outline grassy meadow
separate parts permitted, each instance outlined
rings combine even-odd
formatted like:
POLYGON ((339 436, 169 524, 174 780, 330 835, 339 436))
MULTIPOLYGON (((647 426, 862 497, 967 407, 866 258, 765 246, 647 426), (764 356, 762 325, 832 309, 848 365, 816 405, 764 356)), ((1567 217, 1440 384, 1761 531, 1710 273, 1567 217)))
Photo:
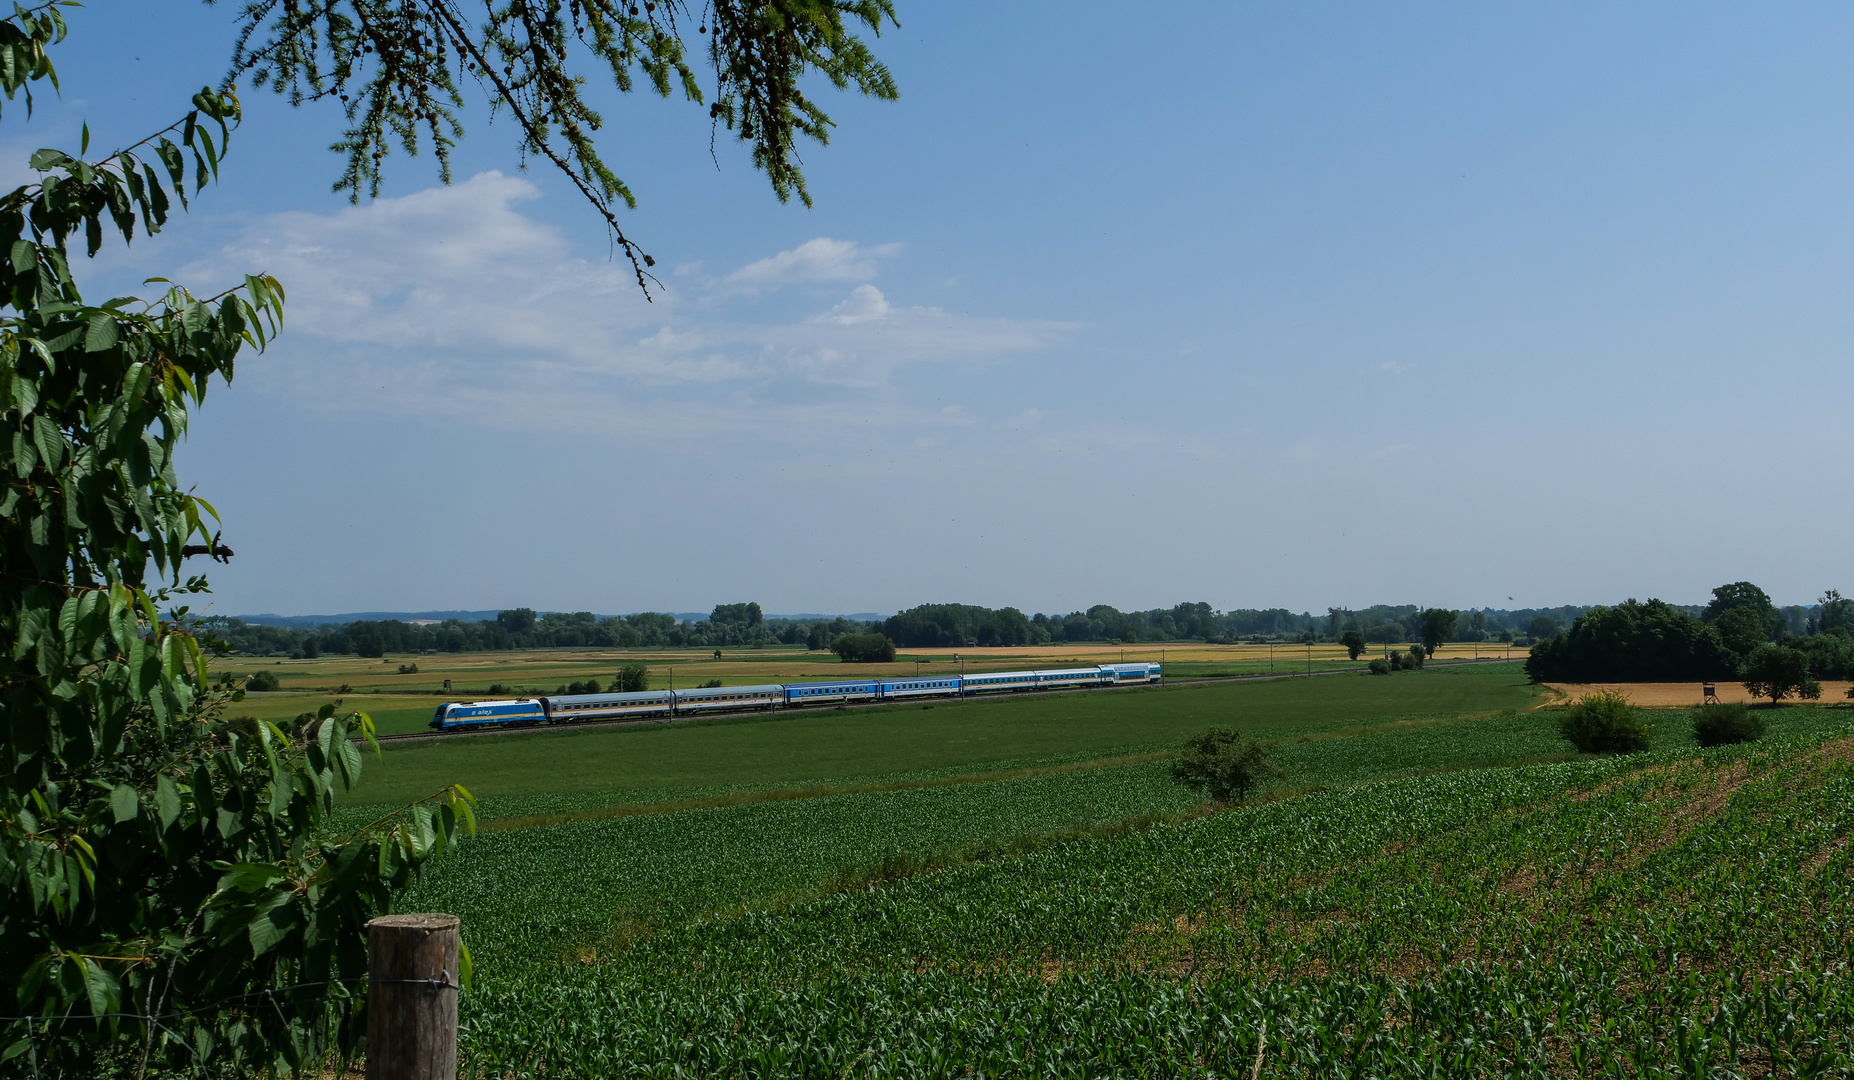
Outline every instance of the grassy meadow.
MULTIPOLYGON (((649 667, 653 686, 692 685, 719 677, 726 685, 897 675, 982 671, 1162 660, 1176 677, 1320 670, 1356 666, 1342 647, 1327 642, 1313 645, 1209 645, 1198 643, 1112 645, 1083 643, 1007 648, 902 649, 892 664, 845 664, 831 653, 790 646, 722 649, 718 660, 711 649, 557 649, 462 653, 393 654, 374 659, 343 655, 305 659, 230 656, 217 662, 218 668, 246 675, 264 667, 277 675, 284 690, 330 692, 344 684, 361 693, 440 693, 447 678, 456 692, 480 693, 493 684, 550 689, 558 684, 595 678, 610 680, 620 666, 639 662, 649 667), (418 673, 400 674, 399 666, 418 666, 418 673)), ((1525 651, 1495 644, 1454 644, 1441 646, 1438 660, 1525 656, 1525 651)))
MULTIPOLYGON (((393 655, 375 659, 339 655, 307 659, 228 657, 215 661, 214 670, 246 677, 262 668, 278 676, 280 691, 249 696, 238 711, 265 718, 290 717, 336 699, 372 714, 382 734, 421 730, 438 702, 488 695, 491 685, 547 694, 570 683, 595 679, 609 683, 621 666, 640 662, 650 669, 651 688, 692 687, 717 679, 727 686, 908 675, 1092 665, 1109 662, 1164 661, 1168 679, 1180 680, 1357 668, 1338 645, 1289 646, 1241 645, 1069 645, 1000 649, 931 649, 902 651, 894 664, 845 664, 828 652, 809 652, 798 646, 724 650, 718 661, 712 649, 640 649, 528 650, 484 653, 393 655), (417 673, 398 673, 401 666, 418 668, 417 673)), ((1504 655, 1497 646, 1444 645, 1442 660, 1504 655)))
POLYGON ((611 935, 802 898, 889 867, 957 862, 975 853, 1037 846, 1051 835, 1080 834, 1196 812, 1201 798, 1169 779, 1170 762, 1184 736, 1214 724, 1233 725, 1271 741, 1287 775, 1273 797, 1394 776, 1568 756, 1537 706, 1542 699, 1514 666, 1425 671, 1387 678, 1356 676, 1009 697, 888 709, 847 709, 623 729, 608 728, 392 744, 368 764, 347 811, 358 821, 457 781, 476 793, 483 832, 444 864, 413 902, 481 919, 482 904, 546 911, 510 956, 563 955, 600 947, 611 935))
POLYGON ((1386 678, 1336 675, 1312 679, 1221 683, 998 696, 848 709, 793 710, 663 725, 531 731, 391 744, 381 761, 369 767, 353 799, 370 803, 405 801, 459 781, 480 797, 687 788, 812 784, 912 770, 996 767, 998 763, 1047 758, 1102 757, 1175 747, 1185 736, 1213 725, 1237 726, 1268 739, 1288 739, 1520 710, 1539 700, 1516 664, 1433 670, 1386 678))

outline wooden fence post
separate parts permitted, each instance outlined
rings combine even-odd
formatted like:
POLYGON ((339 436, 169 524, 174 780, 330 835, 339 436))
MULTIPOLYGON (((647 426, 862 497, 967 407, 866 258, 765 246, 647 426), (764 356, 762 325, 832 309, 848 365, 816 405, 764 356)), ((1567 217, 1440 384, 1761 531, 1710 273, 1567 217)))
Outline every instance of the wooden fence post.
POLYGON ((380 917, 368 922, 370 991, 366 1056, 366 1080, 455 1080, 457 1072, 457 998, 460 919, 450 914, 406 914, 380 917))

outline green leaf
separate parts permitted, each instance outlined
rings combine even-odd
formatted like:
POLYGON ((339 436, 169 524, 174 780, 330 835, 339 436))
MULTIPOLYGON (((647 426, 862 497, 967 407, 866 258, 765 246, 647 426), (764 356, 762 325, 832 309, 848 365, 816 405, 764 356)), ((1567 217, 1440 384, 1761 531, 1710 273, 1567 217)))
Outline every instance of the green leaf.
POLYGON ((37 465, 38 453, 26 430, 15 430, 13 434, 13 449, 15 473, 22 480, 31 475, 37 465))
POLYGON ((126 784, 118 784, 111 792, 110 804, 115 820, 119 823, 133 820, 139 815, 140 806, 137 790, 126 784))
POLYGON ((253 892, 287 876, 286 871, 272 863, 246 863, 220 866, 223 871, 218 883, 219 891, 235 889, 246 892, 253 892))
POLYGON ((41 599, 28 595, 26 603, 18 613, 13 658, 18 661, 29 655, 46 633, 50 624, 51 613, 44 607, 41 599))
POLYGON ((340 774, 345 788, 351 788, 359 782, 363 761, 359 750, 352 741, 343 738, 339 747, 340 774))
POLYGON ((55 470, 63 463, 65 443, 56 423, 41 413, 33 418, 33 433, 34 443, 41 464, 48 470, 55 470))
POLYGON ((179 792, 171 777, 164 772, 157 778, 155 802, 161 824, 164 829, 170 827, 179 817, 183 808, 179 792))
POLYGON ((99 313, 89 318, 85 336, 85 351, 90 352, 106 351, 117 346, 119 339, 118 329, 115 319, 107 314, 99 313))
POLYGON ((85 991, 93 1015, 102 1015, 116 1012, 120 994, 120 985, 117 979, 93 961, 78 956, 75 961, 80 967, 85 991))
POLYGON ((293 894, 286 890, 281 890, 268 896, 261 902, 256 916, 249 926, 247 932, 254 957, 261 956, 287 938, 298 922, 297 914, 292 903, 293 894))

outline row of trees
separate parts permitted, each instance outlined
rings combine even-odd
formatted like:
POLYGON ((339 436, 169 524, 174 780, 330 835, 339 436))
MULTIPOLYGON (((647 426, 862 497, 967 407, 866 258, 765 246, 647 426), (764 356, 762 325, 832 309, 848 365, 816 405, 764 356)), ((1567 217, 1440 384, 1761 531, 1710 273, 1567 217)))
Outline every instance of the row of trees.
MULTIPOLYGON (((849 619, 815 620, 766 619, 758 603, 718 605, 705 620, 687 621, 656 612, 600 617, 590 612, 537 612, 527 608, 504 610, 493 620, 417 624, 394 620, 353 622, 312 628, 277 627, 228 618, 212 620, 210 629, 240 654, 313 657, 326 653, 378 656, 401 653, 487 651, 532 648, 617 647, 754 647, 784 643, 825 651, 840 637, 877 632, 903 648, 1023 646, 1067 641, 1152 642, 1184 640, 1226 643, 1251 638, 1322 640, 1323 619, 1278 609, 1220 612, 1201 602, 1131 613, 1104 604, 1064 615, 1025 614, 1018 609, 955 604, 924 604, 872 624, 849 619)), ((1398 644, 1411 638, 1403 622, 1376 619, 1364 639, 1398 644)), ((1384 609, 1403 613, 1420 632, 1436 622, 1436 609, 1384 609)), ((1452 620, 1440 640, 1454 640, 1452 620)))
MULTIPOLYGON (((1207 603, 1197 602, 1130 613, 1103 604, 1064 615, 1026 614, 1015 608, 992 609, 974 605, 930 604, 908 609, 880 623, 880 629, 902 647, 1007 646, 1086 641, 1144 642, 1190 640, 1223 643, 1256 638, 1297 641, 1342 640, 1345 633, 1357 633, 1363 641, 1393 643, 1411 640, 1411 627, 1423 633, 1439 617, 1415 605, 1379 606, 1354 612, 1331 608, 1325 618, 1280 608, 1219 611, 1207 603)), ((1448 612, 1447 630, 1436 641, 1479 639, 1455 636, 1459 613, 1448 612)), ((1475 611, 1461 625, 1483 634, 1488 623, 1485 614, 1475 611)))
POLYGON ((1576 619, 1568 630, 1533 647, 1526 669, 1535 681, 1573 682, 1722 680, 1739 678, 1755 655, 1765 667, 1776 662, 1769 648, 1797 654, 1797 659, 1784 658, 1781 662, 1801 665, 1807 675, 1816 679, 1854 679, 1854 602, 1831 590, 1805 614, 1802 633, 1793 632, 1791 617, 1773 604, 1763 590, 1748 582, 1737 582, 1714 589, 1712 601, 1697 613, 1654 599, 1594 608, 1576 619))
POLYGON ((1609 638, 1655 640, 1651 670, 1674 672, 1668 678, 1726 678, 1755 644, 1781 639, 1809 651, 1824 670, 1839 664, 1842 648, 1827 631, 1854 629, 1854 602, 1831 590, 1819 605, 1779 609, 1754 585, 1739 583, 1718 589, 1711 605, 1684 607, 1656 601, 1613 607, 1458 611, 1409 605, 1382 605, 1357 610, 1332 608, 1322 617, 1279 609, 1218 611, 1202 601, 1127 613, 1107 605, 1056 615, 961 604, 921 604, 881 621, 768 619, 757 602, 716 605, 707 619, 687 620, 657 612, 601 617, 587 611, 538 613, 530 608, 505 609, 492 620, 416 624, 398 621, 362 621, 312 628, 287 628, 215 618, 208 628, 240 654, 314 657, 324 652, 378 657, 390 654, 591 647, 755 647, 780 644, 826 650, 844 636, 879 633, 900 648, 1025 646, 1059 642, 1127 642, 1277 640, 1342 642, 1356 659, 1370 646, 1419 641, 1431 653, 1444 642, 1557 638, 1564 636, 1561 618, 1573 626, 1590 619, 1569 645, 1542 645, 1554 672, 1569 664, 1579 672, 1639 667, 1644 661, 1607 641, 1591 645, 1591 628, 1610 625, 1609 638), (1686 641, 1701 631, 1713 627, 1725 651, 1686 641), (1663 622, 1674 628, 1670 640, 1655 638, 1663 622), (1609 660, 1566 659, 1589 652, 1609 660))
POLYGON ((647 612, 621 617, 599 617, 590 612, 552 612, 538 614, 530 608, 504 610, 494 620, 466 621, 452 619, 426 625, 395 620, 363 621, 309 628, 291 628, 249 623, 236 619, 213 619, 208 628, 236 652, 250 655, 284 654, 312 658, 328 652, 373 657, 402 653, 488 651, 534 648, 620 647, 752 647, 775 644, 802 645, 822 651, 837 637, 865 631, 866 624, 843 618, 825 621, 766 620, 757 603, 718 605, 707 620, 684 621, 671 614, 647 612))

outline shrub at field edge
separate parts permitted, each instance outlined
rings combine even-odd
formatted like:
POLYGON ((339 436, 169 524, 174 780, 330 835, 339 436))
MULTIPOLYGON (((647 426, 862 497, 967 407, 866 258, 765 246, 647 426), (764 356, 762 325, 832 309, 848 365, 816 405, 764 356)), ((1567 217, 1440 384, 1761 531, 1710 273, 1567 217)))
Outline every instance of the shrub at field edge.
POLYGON ((1558 719, 1560 735, 1584 753, 1623 754, 1640 752, 1649 749, 1649 727, 1624 694, 1608 691, 1602 691, 1585 696, 1564 711, 1558 719))

